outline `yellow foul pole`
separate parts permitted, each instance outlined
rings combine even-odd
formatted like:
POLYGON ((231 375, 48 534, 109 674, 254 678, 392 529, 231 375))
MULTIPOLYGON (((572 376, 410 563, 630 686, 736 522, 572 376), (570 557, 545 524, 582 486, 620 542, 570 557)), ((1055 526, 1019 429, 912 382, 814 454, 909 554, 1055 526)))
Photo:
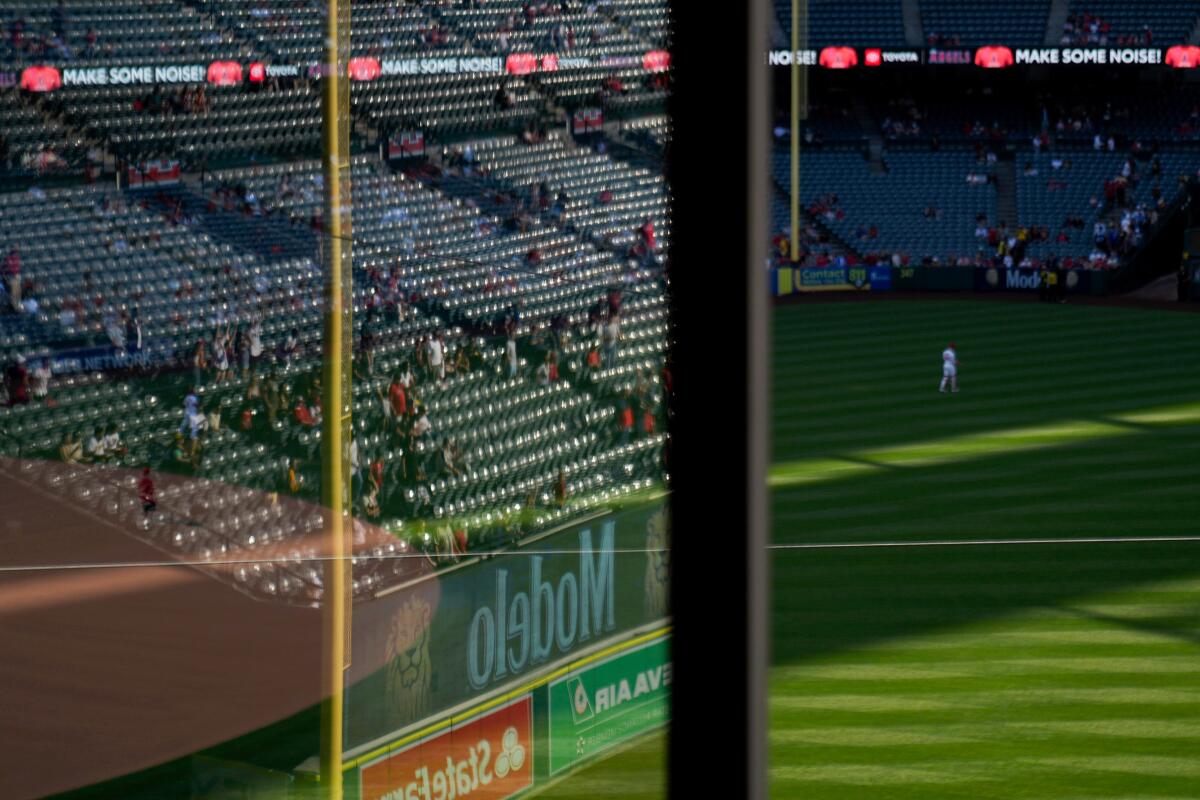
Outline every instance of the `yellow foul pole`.
POLYGON ((793 57, 791 73, 791 102, 790 139, 791 157, 790 184, 791 206, 790 210, 791 230, 791 260, 799 261, 800 205, 800 121, 806 117, 805 109, 807 102, 806 91, 802 93, 802 89, 806 89, 807 66, 801 65, 800 50, 807 47, 807 0, 792 0, 791 37, 791 46, 793 57))
POLYGON ((322 601, 323 623, 320 773, 324 797, 334 800, 342 799, 344 675, 349 653, 351 564, 347 542, 350 525, 350 491, 351 395, 352 296, 349 134, 349 85, 347 69, 350 53, 350 0, 327 0, 326 41, 322 82, 323 155, 326 235, 323 244, 325 268, 325 313, 323 339, 322 499, 328 525, 322 601))

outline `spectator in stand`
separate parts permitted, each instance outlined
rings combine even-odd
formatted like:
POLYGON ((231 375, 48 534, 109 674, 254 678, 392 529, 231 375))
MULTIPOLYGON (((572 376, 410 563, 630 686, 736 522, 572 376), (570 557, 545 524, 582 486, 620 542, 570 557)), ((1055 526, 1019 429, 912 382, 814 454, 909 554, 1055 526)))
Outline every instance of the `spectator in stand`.
POLYGON ((446 375, 445 352, 445 346, 442 334, 439 330, 429 341, 427 345, 427 359, 429 375, 439 381, 444 380, 446 375))
POLYGON ((109 454, 105 449, 103 444, 104 436, 103 428, 97 427, 93 431, 84 444, 84 455, 86 460, 93 463, 102 462, 107 462, 109 459, 109 454))
POLYGON ((10 407, 18 405, 27 405, 29 401, 29 375, 26 366, 26 361, 23 355, 18 355, 8 369, 6 376, 6 386, 8 394, 8 403, 10 407))
POLYGON ((565 507, 568 495, 568 488, 565 471, 566 470, 560 469, 558 475, 555 486, 555 502, 557 507, 561 509, 565 507))
POLYGON ((7 282, 10 303, 13 311, 20 312, 22 308, 21 303, 22 284, 21 269, 21 260, 19 248, 14 244, 10 249, 5 259, 4 270, 7 282))
POLYGON ((129 452, 121 440, 119 430, 115 424, 110 424, 108 427, 101 444, 109 455, 114 460, 122 458, 129 452))
POLYGON ((515 98, 505 81, 501 81, 493 100, 495 107, 504 110, 513 108, 515 104, 515 98))
POLYGON ((509 378, 516 378, 519 364, 515 337, 511 334, 507 337, 505 351, 505 364, 507 368, 509 378))
POLYGON ((618 430, 619 440, 621 444, 628 444, 633 435, 634 427, 634 413, 632 399, 629 391, 625 390, 618 407, 618 430))
POLYGON ((297 395, 293 409, 293 415, 295 422, 301 426, 310 428, 318 426, 318 422, 309 406, 302 395, 297 395))
POLYGON ((361 497, 364 479, 361 467, 357 437, 352 436, 349 451, 350 473, 352 497, 361 497))
POLYGON ((131 354, 139 353, 143 346, 143 339, 140 318, 137 307, 133 308, 132 312, 122 312, 122 317, 124 321, 125 330, 124 334, 125 348, 131 354))
POLYGON ((466 347, 460 346, 457 349, 453 365, 453 372, 458 375, 468 374, 471 370, 471 361, 466 347))
POLYGON ((407 388, 398 372, 388 387, 386 400, 389 417, 395 420, 402 420, 408 414, 408 405, 407 388))
POLYGON ((290 365, 294 359, 298 356, 300 349, 300 339, 298 329, 292 328, 285 340, 280 347, 280 358, 285 365, 290 365))
POLYGON ((218 329, 214 334, 212 346, 213 364, 216 371, 215 380, 219 382, 230 380, 233 376, 229 355, 229 335, 227 330, 218 329))
POLYGON ((300 469, 300 464, 299 459, 293 458, 289 460, 285 478, 285 486, 286 490, 289 494, 294 496, 300 494, 303 488, 304 482, 300 469))
POLYGON ((144 514, 148 514, 152 511, 156 510, 157 505, 156 500, 156 489, 149 466, 143 468, 142 476, 138 485, 139 500, 143 507, 144 514))
POLYGON ((51 359, 47 357, 38 360, 34 365, 31 373, 30 382, 32 396, 35 401, 43 403, 49 406, 54 404, 49 395, 49 383, 52 377, 51 359))
POLYGON ((418 481, 423 481, 427 479, 430 453, 430 449, 427 443, 431 441, 432 426, 425 408, 421 407, 418 411, 412 423, 410 438, 411 443, 410 450, 415 453, 419 453, 415 474, 418 481))
POLYGON ((620 328, 619 315, 610 312, 603 327, 602 340, 604 351, 605 368, 610 369, 616 366, 617 349, 620 339, 620 328))
POLYGON ((193 383, 196 387, 204 384, 205 371, 208 367, 207 346, 204 339, 200 339, 197 343, 192 355, 193 383))
POLYGON ((82 446, 75 434, 69 431, 64 434, 59 449, 60 458, 64 463, 71 464, 83 463, 83 453, 82 446))
POLYGON ((461 449, 454 438, 448 437, 443 444, 442 453, 442 457, 443 465, 448 474, 455 476, 463 476, 465 467, 464 458, 461 449))

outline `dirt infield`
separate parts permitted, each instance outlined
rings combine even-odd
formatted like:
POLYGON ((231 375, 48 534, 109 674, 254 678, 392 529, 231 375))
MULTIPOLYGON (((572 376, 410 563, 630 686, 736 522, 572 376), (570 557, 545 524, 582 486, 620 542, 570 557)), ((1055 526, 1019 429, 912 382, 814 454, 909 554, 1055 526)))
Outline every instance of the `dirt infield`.
POLYGON ((0 472, 0 496, 6 497, 6 514, 0 542, 0 798, 23 800, 88 785, 178 758, 275 722, 319 702, 320 615, 316 609, 264 602, 247 596, 227 583, 188 566, 154 566, 170 559, 82 502, 69 502, 19 475, 10 462, 0 472), (129 566, 78 569, 79 564, 124 564, 129 566))

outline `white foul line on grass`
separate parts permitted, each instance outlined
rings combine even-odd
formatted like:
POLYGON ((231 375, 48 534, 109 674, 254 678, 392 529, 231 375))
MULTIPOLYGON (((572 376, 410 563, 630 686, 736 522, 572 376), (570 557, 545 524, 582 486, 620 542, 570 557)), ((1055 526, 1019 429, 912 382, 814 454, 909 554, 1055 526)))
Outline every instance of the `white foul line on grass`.
POLYGON ((967 540, 903 541, 824 543, 785 543, 768 545, 768 549, 775 550, 874 548, 951 547, 984 546, 1033 545, 1111 544, 1126 543, 1195 542, 1200 542, 1200 536, 1127 536, 1121 537, 1036 538, 1032 539, 989 539, 967 540))

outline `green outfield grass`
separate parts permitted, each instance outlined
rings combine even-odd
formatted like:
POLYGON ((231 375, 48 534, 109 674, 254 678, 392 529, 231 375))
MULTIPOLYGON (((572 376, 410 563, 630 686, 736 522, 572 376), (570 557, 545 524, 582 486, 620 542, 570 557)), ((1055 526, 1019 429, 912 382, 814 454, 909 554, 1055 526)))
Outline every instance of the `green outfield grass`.
POLYGON ((621 748, 613 755, 595 762, 573 773, 544 790, 530 795, 541 800, 589 800, 593 798, 611 798, 623 800, 627 798, 665 798, 667 794, 667 766, 666 761, 667 733, 660 731, 642 737, 621 748))
MULTIPOLYGON (((1200 542, 1076 543, 774 550, 770 757, 773 798, 1027 798, 1171 800, 1200 797, 1200 542)), ((1200 317, 1189 314, 1089 307, 947 301, 801 305, 776 308, 774 321, 773 538, 777 545, 1195 536, 1200 529, 1200 317), (952 340, 959 346, 961 393, 938 395, 942 349, 952 340)), ((599 762, 587 772, 607 787, 623 775, 638 776, 649 756, 645 749, 599 762)), ((662 797, 657 784, 623 797, 662 797)))
MULTIPOLYGON (((775 552, 770 752, 773 796, 805 798, 1182 798, 1200 795, 1200 542, 1106 543, 780 550, 775 552)), ((1200 529, 1200 356, 1191 345, 1200 333, 1200 316, 1119 309, 947 301, 812 305, 777 308, 774 328, 773 533, 776 544, 1107 538, 1195 535, 1200 529), (941 349, 952 340, 959 346, 961 393, 938 395, 941 349)))

